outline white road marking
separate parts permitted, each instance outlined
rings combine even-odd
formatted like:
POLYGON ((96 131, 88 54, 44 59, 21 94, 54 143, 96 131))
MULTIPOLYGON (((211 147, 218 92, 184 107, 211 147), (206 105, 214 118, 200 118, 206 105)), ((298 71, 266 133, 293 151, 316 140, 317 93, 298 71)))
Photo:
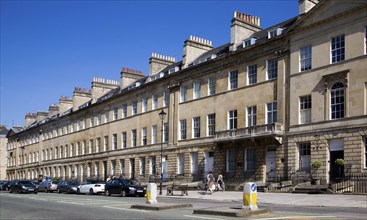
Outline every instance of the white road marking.
POLYGON ((114 207, 107 205, 103 206, 101 206, 105 208, 116 209, 128 211, 143 212, 148 212, 150 211, 142 210, 134 209, 126 208, 122 208, 114 207))
POLYGON ((307 215, 304 215, 300 216, 296 216, 280 217, 267 218, 263 218, 253 219, 256 220, 273 220, 288 219, 294 219, 294 217, 300 217, 305 218, 303 217, 310 218, 317 218, 315 219, 324 218, 336 218, 336 216, 319 216, 307 215))
POLYGON ((189 215, 185 215, 183 216, 193 218, 204 219, 219 220, 223 220, 219 218, 204 217, 195 216, 189 215))

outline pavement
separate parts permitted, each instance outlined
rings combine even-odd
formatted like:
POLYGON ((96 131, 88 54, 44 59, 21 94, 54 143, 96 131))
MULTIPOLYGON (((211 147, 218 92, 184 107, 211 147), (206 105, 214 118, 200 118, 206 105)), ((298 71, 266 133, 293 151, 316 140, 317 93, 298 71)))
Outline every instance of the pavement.
MULTIPOLYGON (((257 192, 257 204, 260 208, 262 204, 271 204, 309 206, 316 207, 346 207, 363 208, 367 208, 367 195, 336 194, 303 194, 285 193, 257 192)), ((157 200, 161 197, 168 198, 173 197, 177 198, 196 199, 201 199, 206 200, 206 199, 222 201, 238 201, 242 205, 243 197, 243 192, 239 191, 217 191, 212 194, 208 194, 204 191, 188 190, 188 196, 181 196, 179 191, 175 191, 175 194, 172 196, 167 196, 165 190, 163 190, 162 195, 158 195, 157 200)))
POLYGON ((257 192, 257 202, 258 210, 250 210, 242 209, 243 199, 243 192, 237 191, 220 191, 209 194, 204 191, 200 191, 192 190, 188 191, 188 195, 181 195, 180 191, 175 191, 173 195, 167 195, 166 190, 163 190, 162 195, 158 194, 157 198, 158 204, 142 204, 134 205, 130 208, 140 209, 155 210, 159 211, 162 210, 189 207, 193 205, 189 203, 191 199, 200 199, 202 200, 238 202, 238 207, 203 207, 198 209, 194 209, 194 214, 220 215, 224 216, 243 217, 262 214, 271 213, 271 210, 262 208, 262 205, 268 204, 289 205, 307 207, 350 207, 367 209, 367 196, 365 195, 326 194, 304 194, 257 192), (175 204, 159 201, 163 198, 183 198, 182 203, 175 204))

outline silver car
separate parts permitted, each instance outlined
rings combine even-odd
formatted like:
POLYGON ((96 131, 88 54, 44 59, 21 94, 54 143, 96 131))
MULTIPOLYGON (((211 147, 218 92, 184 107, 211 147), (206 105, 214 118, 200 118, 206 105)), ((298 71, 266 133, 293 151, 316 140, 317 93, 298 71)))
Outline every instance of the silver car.
POLYGON ((58 185, 57 185, 59 181, 45 180, 41 182, 38 187, 38 192, 47 192, 45 193, 57 191, 58 185))

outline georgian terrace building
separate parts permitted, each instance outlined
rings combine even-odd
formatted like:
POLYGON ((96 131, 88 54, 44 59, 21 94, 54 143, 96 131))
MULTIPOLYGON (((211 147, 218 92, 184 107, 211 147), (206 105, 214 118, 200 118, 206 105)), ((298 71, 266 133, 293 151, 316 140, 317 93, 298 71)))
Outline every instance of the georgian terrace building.
POLYGON ((149 60, 149 73, 146 77, 141 71, 123 68, 120 75, 120 81, 93 78, 91 89, 74 88, 73 98, 61 97, 58 104, 49 106, 49 111, 26 115, 26 126, 19 132, 9 132, 8 137, 8 178, 35 178, 41 175, 50 175, 54 177, 83 179, 88 178, 106 179, 108 175, 123 176, 144 181, 159 181, 161 170, 161 152, 164 179, 179 178, 183 181, 202 180, 209 170, 223 174, 228 182, 239 183, 249 180, 267 182, 290 177, 298 172, 310 173, 311 160, 322 160, 323 166, 318 172, 325 180, 329 180, 328 171, 333 167, 326 165, 338 147, 328 147, 343 140, 343 157, 347 163, 353 164, 351 172, 360 173, 366 171, 366 81, 366 12, 366 3, 359 1, 300 1, 300 15, 265 29, 260 28, 260 18, 235 11, 231 24, 231 38, 229 43, 215 48, 209 40, 191 36, 184 43, 182 61, 177 61, 171 57, 153 53, 149 60), (163 110, 167 116, 162 120, 159 115, 163 110))

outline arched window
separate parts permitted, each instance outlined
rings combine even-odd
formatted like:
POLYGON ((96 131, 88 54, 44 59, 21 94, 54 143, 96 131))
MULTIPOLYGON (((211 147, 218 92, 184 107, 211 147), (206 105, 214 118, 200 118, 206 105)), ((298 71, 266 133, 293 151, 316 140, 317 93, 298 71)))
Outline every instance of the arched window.
POLYGON ((330 102, 331 110, 331 119, 333 119, 344 118, 345 112, 345 89, 344 84, 343 84, 339 82, 333 85, 331 89, 331 100, 330 98, 331 104, 330 102))

